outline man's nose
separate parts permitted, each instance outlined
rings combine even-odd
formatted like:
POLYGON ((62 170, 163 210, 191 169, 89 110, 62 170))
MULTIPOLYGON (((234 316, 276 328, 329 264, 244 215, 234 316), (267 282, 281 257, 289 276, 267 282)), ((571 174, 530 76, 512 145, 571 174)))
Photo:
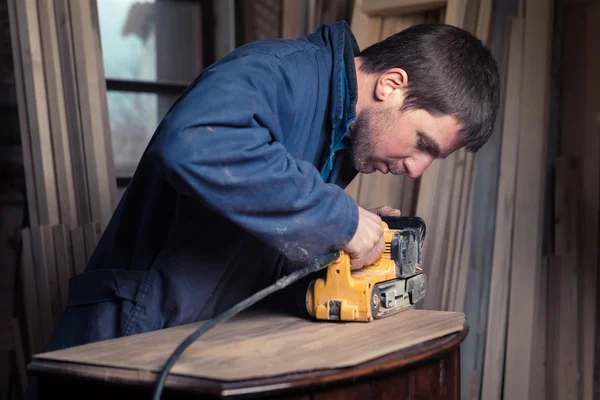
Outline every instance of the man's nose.
POLYGON ((410 178, 415 179, 421 176, 423 172, 427 169, 432 162, 434 158, 428 155, 421 155, 405 159, 405 167, 408 174, 410 178))

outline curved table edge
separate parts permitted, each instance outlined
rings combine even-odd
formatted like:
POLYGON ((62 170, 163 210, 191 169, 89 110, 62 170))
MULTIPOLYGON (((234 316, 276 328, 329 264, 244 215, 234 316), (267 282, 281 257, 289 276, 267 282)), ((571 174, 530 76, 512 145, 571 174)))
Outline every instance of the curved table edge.
MULTIPOLYGON (((375 377, 411 366, 420 364, 440 357, 453 349, 465 339, 471 328, 466 320, 462 330, 406 348, 352 367, 315 370, 233 382, 176 375, 170 375, 167 380, 165 389, 228 397, 249 396, 256 394, 274 394, 293 391, 300 388, 309 389, 375 377)), ((109 384, 145 387, 152 386, 157 376, 156 372, 149 371, 106 367, 74 363, 69 365, 57 361, 34 359, 28 368, 32 375, 43 376, 70 377, 86 381, 95 381, 109 384)))

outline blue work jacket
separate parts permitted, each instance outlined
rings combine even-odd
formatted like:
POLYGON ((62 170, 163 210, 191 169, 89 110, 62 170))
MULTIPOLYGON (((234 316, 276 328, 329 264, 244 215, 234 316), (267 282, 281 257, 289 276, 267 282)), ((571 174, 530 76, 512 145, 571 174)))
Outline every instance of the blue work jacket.
POLYGON ((341 248, 348 243, 356 231, 358 220, 357 203, 343 190, 357 173, 350 163, 345 135, 348 123, 354 118, 357 90, 354 58, 360 50, 345 21, 320 27, 314 34, 295 40, 274 39, 254 42, 239 48, 201 73, 179 98, 161 122, 144 153, 133 177, 84 272, 70 280, 68 304, 50 345, 53 349, 159 329, 211 318, 273 282, 284 273, 316 257, 341 248))

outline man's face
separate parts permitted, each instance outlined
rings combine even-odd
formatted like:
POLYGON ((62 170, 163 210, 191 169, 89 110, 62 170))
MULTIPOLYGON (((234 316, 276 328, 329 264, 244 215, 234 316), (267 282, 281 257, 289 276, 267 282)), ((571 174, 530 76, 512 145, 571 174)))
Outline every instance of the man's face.
POLYGON ((462 138, 459 133, 461 126, 455 117, 449 116, 434 116, 425 110, 418 110, 400 111, 397 104, 383 109, 372 106, 362 110, 350 127, 350 136, 353 140, 352 153, 352 158, 354 166, 360 173, 369 174, 378 170, 385 174, 389 172, 396 175, 405 174, 414 179, 418 178, 434 159, 446 157, 458 149, 464 146, 462 138))

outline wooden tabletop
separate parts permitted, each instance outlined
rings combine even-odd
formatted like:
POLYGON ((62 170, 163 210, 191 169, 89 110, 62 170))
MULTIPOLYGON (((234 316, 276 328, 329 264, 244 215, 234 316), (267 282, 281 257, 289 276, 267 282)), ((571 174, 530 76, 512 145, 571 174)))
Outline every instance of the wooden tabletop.
MULTIPOLYGON (((458 345, 466 336, 468 329, 463 313, 447 312, 410 309, 384 319, 366 323, 347 323, 315 321, 261 311, 244 314, 214 328, 191 345, 174 366, 166 386, 196 392, 231 395, 260 391, 275 391, 285 387, 303 386, 355 378, 366 375, 403 367, 432 357, 458 345)), ((36 355, 29 368, 32 373, 39 375, 70 376, 108 382, 148 386, 153 383, 158 372, 169 355, 181 341, 201 325, 200 323, 79 346, 68 349, 36 355)))

